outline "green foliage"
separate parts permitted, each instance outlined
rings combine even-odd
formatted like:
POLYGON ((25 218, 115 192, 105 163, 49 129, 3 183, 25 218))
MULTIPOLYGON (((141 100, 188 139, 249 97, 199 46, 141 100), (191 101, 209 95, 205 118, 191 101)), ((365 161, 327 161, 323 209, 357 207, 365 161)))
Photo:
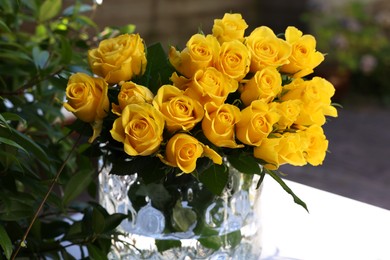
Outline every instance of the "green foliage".
MULTIPOLYGON (((98 205, 85 202, 94 199, 96 183, 95 161, 86 156, 87 146, 80 146, 71 154, 72 149, 76 144, 77 135, 65 126, 71 118, 63 117, 62 104, 69 74, 79 71, 87 71, 87 50, 96 43, 91 38, 96 36, 102 38, 96 25, 89 17, 96 7, 83 0, 66 1, 58 0, 0 0, 0 248, 0 258, 22 257, 29 258, 74 259, 66 250, 66 245, 76 245, 88 248, 90 255, 96 258, 106 255, 111 245, 110 237, 124 216, 119 214, 110 215, 98 205), (37 211, 37 218, 27 233, 28 227, 37 211), (53 191, 45 198, 53 182, 55 183, 53 191), (81 220, 71 219, 81 214, 85 217, 81 220), (44 200, 43 208, 38 212, 40 205, 44 200), (18 250, 19 244, 23 246, 18 250)), ((134 30, 129 25, 123 30, 134 30)))

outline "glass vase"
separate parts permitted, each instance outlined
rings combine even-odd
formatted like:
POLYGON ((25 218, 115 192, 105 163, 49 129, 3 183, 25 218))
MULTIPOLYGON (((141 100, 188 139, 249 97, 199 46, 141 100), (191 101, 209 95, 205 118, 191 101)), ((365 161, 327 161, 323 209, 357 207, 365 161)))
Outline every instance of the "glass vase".
POLYGON ((144 184, 136 174, 122 176, 109 174, 111 166, 105 166, 99 176, 99 200, 102 206, 110 213, 123 213, 129 216, 117 228, 121 235, 113 239, 112 249, 108 256, 109 259, 219 259, 259 259, 262 247, 261 236, 261 220, 259 214, 259 198, 261 191, 261 184, 258 189, 258 176, 242 174, 233 168, 229 168, 229 178, 228 183, 220 195, 213 194, 201 183, 194 176, 187 174, 164 179, 163 183, 154 183, 144 184))

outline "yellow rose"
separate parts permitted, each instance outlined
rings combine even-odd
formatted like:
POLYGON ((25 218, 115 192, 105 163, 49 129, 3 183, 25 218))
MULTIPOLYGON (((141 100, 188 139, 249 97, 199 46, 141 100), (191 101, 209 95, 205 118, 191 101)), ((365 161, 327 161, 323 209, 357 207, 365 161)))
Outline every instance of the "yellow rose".
POLYGON ((250 64, 251 60, 250 57, 250 53, 247 47, 241 42, 237 40, 232 40, 234 41, 224 42, 221 46, 220 52, 217 64, 216 63, 216 68, 229 77, 238 81, 244 78, 249 71, 250 64))
POLYGON ((266 162, 264 166, 269 169, 276 170, 279 166, 287 163, 296 166, 302 166, 306 164, 306 160, 304 156, 304 152, 308 145, 307 139, 302 137, 300 133, 292 133, 288 132, 273 138, 268 138, 264 139, 260 146, 254 147, 254 156, 266 162))
POLYGON ((292 45, 292 53, 289 59, 290 63, 282 66, 281 71, 286 73, 293 74, 293 78, 303 77, 312 73, 314 68, 318 66, 324 59, 324 55, 316 50, 316 42, 315 38, 311 35, 305 35, 299 30, 293 26, 289 26, 285 32, 286 41, 292 45))
POLYGON ((251 102, 255 100, 260 100, 266 103, 270 102, 281 92, 282 88, 282 81, 281 76, 277 69, 272 67, 268 67, 256 72, 254 76, 248 81, 244 84, 242 89, 240 98, 244 104, 246 106, 250 105, 251 102))
POLYGON ((178 130, 182 130, 187 131, 191 130, 197 123, 201 121, 204 115, 204 110, 202 105, 198 101, 191 98, 185 95, 183 91, 171 85, 165 85, 160 87, 153 101, 153 105, 163 114, 166 123, 166 127, 169 132, 174 132, 178 130))
POLYGON ((168 142, 166 148, 166 157, 159 156, 162 162, 166 164, 174 167, 178 167, 185 173, 191 173, 196 169, 196 165, 197 159, 203 156, 206 156, 213 160, 214 163, 218 164, 222 164, 222 157, 215 152, 215 151, 201 143, 195 138, 187 134, 182 133, 178 133, 171 138, 168 142))
POLYGON ((121 81, 126 81, 132 79, 134 76, 143 74, 146 68, 147 63, 144 43, 138 34, 125 34, 117 37, 104 40, 100 42, 98 48, 93 49, 88 52, 88 60, 91 68, 94 73, 104 78, 109 83, 118 83, 121 81))
POLYGON ((217 40, 214 36, 210 35, 205 36, 201 34, 194 34, 189 40, 186 45, 186 48, 180 52, 173 47, 170 48, 169 55, 169 59, 174 68, 183 75, 188 78, 192 77, 197 70, 208 67, 214 66, 218 56, 219 52, 220 46, 217 40))
POLYGON ((223 104, 229 94, 236 91, 238 87, 238 82, 228 77, 213 67, 209 67, 202 70, 198 70, 192 78, 188 79, 179 76, 175 74, 170 78, 174 83, 174 85, 181 89, 185 89, 186 95, 191 97, 196 100, 197 100, 203 105, 210 102, 213 102, 219 105, 223 104))
POLYGON ((335 92, 333 85, 328 81, 319 77, 315 77, 310 80, 304 80, 300 78, 295 79, 289 84, 284 87, 285 93, 281 97, 281 101, 294 100, 301 100, 302 102, 301 112, 295 123, 299 125, 308 126, 313 124, 322 125, 324 124, 326 120, 325 116, 337 117, 337 109, 331 105, 331 98, 335 92))
POLYGON ((225 13, 222 19, 215 19, 214 24, 212 30, 213 35, 216 37, 221 44, 226 41, 237 40, 243 42, 245 30, 249 27, 243 18, 241 14, 235 13, 236 14, 225 13))
POLYGON ((241 119, 236 125, 236 135, 239 140, 243 143, 249 145, 257 146, 261 144, 262 140, 270 134, 273 129, 273 125, 278 121, 279 115, 275 112, 269 109, 268 105, 260 100, 257 100, 252 102, 250 106, 247 107, 241 111, 241 119))
POLYGON ((284 129, 288 128, 295 122, 299 115, 301 110, 301 106, 302 102, 299 100, 286 100, 288 101, 278 102, 274 102, 270 104, 270 109, 271 109, 277 112, 280 116, 280 117, 277 123, 278 129, 284 129))
POLYGON ((279 148, 280 138, 266 138, 262 141, 261 145, 254 148, 254 157, 255 157, 264 161, 264 167, 271 170, 275 170, 279 168, 280 164, 279 159, 279 148))
POLYGON ((204 134, 210 142, 219 147, 238 148, 244 147, 242 145, 238 145, 235 140, 235 127, 236 123, 240 120, 241 114, 239 108, 233 105, 229 104, 218 105, 214 103, 207 103, 205 107, 206 113, 204 118, 202 121, 202 129, 204 134))
POLYGON ((261 26, 252 31, 252 32, 246 39, 246 44, 251 53, 251 66, 250 68, 251 72, 255 72, 265 67, 269 66, 277 68, 278 67, 289 63, 289 59, 292 50, 291 45, 282 39, 278 38, 270 28, 265 26, 261 26))
POLYGON ((140 85, 137 84, 131 81, 127 81, 129 82, 125 82, 121 83, 121 89, 118 95, 118 101, 119 105, 117 105, 113 103, 112 106, 112 112, 118 115, 121 115, 122 110, 129 104, 136 103, 152 103, 153 98, 154 98, 153 94, 147 87, 140 85))
POLYGON ((328 149, 328 141, 325 136, 323 130, 320 126, 317 125, 313 125, 309 127, 304 131, 302 131, 302 133, 308 140, 308 146, 305 152, 305 158, 307 162, 314 166, 316 166, 321 165, 325 158, 327 149, 328 149))
POLYGON ((93 136, 88 140, 91 142, 100 134, 102 127, 102 121, 105 116, 106 118, 109 108, 109 101, 107 93, 108 91, 108 85, 103 79, 90 77, 89 75, 82 73, 77 73, 70 76, 66 90, 66 95, 67 101, 64 105, 64 108, 75 114, 76 117, 83 121, 91 124, 93 128, 93 136))
POLYGON ((162 135, 164 128, 164 118, 162 114, 150 104, 146 103, 141 104, 130 104, 126 106, 122 112, 121 116, 114 121, 113 127, 110 131, 113 139, 124 144, 124 151, 131 156, 139 156, 137 155, 145 156, 153 154, 158 150, 163 139, 162 135))

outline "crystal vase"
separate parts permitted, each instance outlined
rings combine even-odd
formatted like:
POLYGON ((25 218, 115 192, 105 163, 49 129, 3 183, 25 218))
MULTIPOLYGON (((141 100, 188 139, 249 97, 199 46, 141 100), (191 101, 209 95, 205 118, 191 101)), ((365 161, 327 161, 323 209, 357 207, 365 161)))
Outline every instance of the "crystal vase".
POLYGON ((117 227, 121 234, 113 240, 112 249, 108 256, 109 259, 221 259, 259 259, 262 247, 261 236, 261 220, 259 214, 259 198, 262 189, 257 187, 258 181, 257 176, 242 174, 233 168, 229 169, 229 179, 228 183, 220 195, 213 194, 200 182, 192 175, 186 174, 164 179, 163 183, 154 183, 144 184, 136 174, 122 176, 109 174, 110 166, 105 166, 99 176, 99 199, 101 204, 110 214, 115 213, 129 214, 127 218, 117 227))

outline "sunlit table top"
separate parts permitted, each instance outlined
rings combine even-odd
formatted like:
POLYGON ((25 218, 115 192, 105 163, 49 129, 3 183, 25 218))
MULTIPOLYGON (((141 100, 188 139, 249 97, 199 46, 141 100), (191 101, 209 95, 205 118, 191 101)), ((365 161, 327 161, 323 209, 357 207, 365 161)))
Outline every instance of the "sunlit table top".
POLYGON ((390 211, 351 199, 290 181, 285 181, 292 190, 308 205, 309 214, 300 206, 294 203, 292 197, 288 194, 274 181, 266 175, 261 196, 261 213, 263 228, 263 248, 262 260, 367 260, 390 260, 390 211))

